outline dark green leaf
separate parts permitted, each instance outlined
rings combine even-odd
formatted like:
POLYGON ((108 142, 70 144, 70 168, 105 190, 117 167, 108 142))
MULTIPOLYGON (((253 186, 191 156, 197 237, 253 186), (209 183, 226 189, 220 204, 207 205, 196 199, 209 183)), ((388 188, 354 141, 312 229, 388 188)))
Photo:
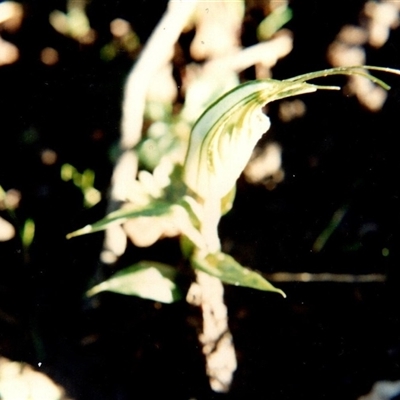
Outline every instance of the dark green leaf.
POLYGON ((198 269, 218 278, 223 282, 230 284, 252 288, 265 291, 270 291, 279 293, 284 297, 286 297, 285 293, 281 290, 275 287, 258 273, 242 266, 230 256, 221 252, 214 254, 209 254, 203 258, 196 254, 192 257, 191 261, 194 268, 198 269))

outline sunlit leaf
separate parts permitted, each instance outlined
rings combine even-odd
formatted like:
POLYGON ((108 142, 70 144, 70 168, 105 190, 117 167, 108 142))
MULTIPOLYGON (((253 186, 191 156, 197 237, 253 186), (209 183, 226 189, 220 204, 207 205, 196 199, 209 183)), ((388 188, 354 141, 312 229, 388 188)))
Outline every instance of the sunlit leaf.
POLYGON ((307 93, 314 92, 319 89, 337 89, 339 87, 314 85, 305 82, 312 79, 334 75, 357 75, 365 77, 386 89, 390 88, 384 82, 368 73, 367 69, 400 74, 396 69, 369 67, 342 67, 310 73, 281 81, 271 79, 250 81, 241 85, 230 91, 215 102, 200 116, 193 128, 184 166, 183 178, 187 186, 203 199, 212 198, 223 198, 234 186, 237 179, 245 167, 258 140, 269 129, 270 123, 268 118, 262 111, 262 107, 268 103, 276 100, 307 93))
POLYGON ((68 182, 68 181, 73 179, 74 174, 76 170, 71 164, 66 163, 61 166, 61 179, 64 181, 68 182))
POLYGON ((241 265, 229 255, 220 252, 215 254, 209 254, 205 257, 202 257, 196 254, 192 257, 191 261, 194 268, 198 269, 218 278, 223 282, 234 285, 247 287, 264 291, 270 291, 278 293, 285 297, 286 297, 285 293, 281 290, 275 287, 258 273, 247 268, 241 265))
POLYGON ((233 187, 231 191, 229 191, 227 195, 224 196, 221 200, 221 215, 225 215, 226 214, 232 209, 234 201, 236 194, 236 187, 233 187))
POLYGON ((22 243, 25 249, 28 249, 29 247, 32 243, 34 238, 35 232, 35 222, 30 218, 28 218, 25 222, 24 226, 23 227, 21 235, 22 243))
POLYGON ((108 291, 121 294, 135 296, 165 303, 171 303, 178 300, 182 297, 180 291, 175 282, 177 276, 177 272, 175 268, 165 264, 152 261, 142 261, 138 263, 122 270, 118 272, 108 279, 95 286, 87 292, 87 296, 92 296, 104 291, 108 291))
POLYGON ((132 206, 132 208, 123 208, 111 213, 104 218, 94 224, 88 225, 82 228, 67 235, 67 238, 71 238, 77 236, 100 231, 105 229, 112 224, 121 224, 132 218, 143 217, 147 217, 167 215, 171 211, 172 205, 161 201, 154 201, 144 207, 136 208, 132 206))
POLYGON ((271 127, 268 117, 262 112, 262 108, 267 102, 292 95, 316 91, 317 87, 303 83, 290 83, 271 80, 265 81, 253 81, 239 86, 225 95, 207 109, 199 119, 193 128, 184 167, 184 180, 187 186, 204 199, 211 196, 221 198, 231 191, 235 184, 237 179, 245 167, 258 140, 271 127))
POLYGON ((291 20, 293 14, 291 9, 285 5, 282 5, 273 10, 260 24, 257 30, 257 35, 260 40, 268 40, 284 25, 291 20))
MULTIPOLYGON (((362 76, 377 84, 386 90, 390 89, 390 86, 380 79, 372 75, 368 72, 369 70, 395 74, 400 76, 400 70, 390 68, 373 66, 362 65, 364 66, 342 67, 338 67, 304 74, 291 78, 285 80, 285 82, 305 82, 312 79, 321 78, 334 75, 358 76, 362 76)), ((318 88, 324 88, 324 86, 318 86, 318 88)))
POLYGON ((84 203, 86 207, 92 207, 97 204, 101 201, 101 195, 100 191, 93 187, 89 187, 83 191, 84 195, 84 203))
POLYGON ((81 182, 81 186, 83 189, 87 189, 93 187, 94 185, 95 178, 95 174, 93 170, 89 169, 87 169, 82 173, 81 182))

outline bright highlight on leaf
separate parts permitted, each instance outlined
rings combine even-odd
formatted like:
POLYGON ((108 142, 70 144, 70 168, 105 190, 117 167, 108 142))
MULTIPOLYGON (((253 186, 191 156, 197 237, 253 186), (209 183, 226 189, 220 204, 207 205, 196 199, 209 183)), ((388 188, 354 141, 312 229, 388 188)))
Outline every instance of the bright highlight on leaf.
POLYGON ((399 74, 399 71, 387 68, 364 66, 366 67, 340 67, 306 74, 281 81, 271 79, 251 81, 240 85, 223 96, 210 106, 199 118, 193 128, 184 167, 184 181, 189 188, 203 199, 224 197, 234 186, 237 180, 247 163, 258 140, 268 130, 270 125, 268 117, 263 114, 262 107, 273 101, 301 94, 313 92, 319 89, 338 90, 336 86, 322 86, 310 84, 305 81, 331 75, 358 75, 367 78, 386 89, 390 88, 383 81, 369 74, 367 70, 374 70, 399 74))
POLYGON ((133 265, 118 272, 108 279, 95 286, 87 292, 87 296, 92 296, 104 291, 108 291, 126 295, 132 295, 164 303, 171 303, 178 300, 182 297, 180 292, 175 282, 177 275, 176 269, 174 267, 161 263, 150 261, 141 261, 140 263, 133 265))

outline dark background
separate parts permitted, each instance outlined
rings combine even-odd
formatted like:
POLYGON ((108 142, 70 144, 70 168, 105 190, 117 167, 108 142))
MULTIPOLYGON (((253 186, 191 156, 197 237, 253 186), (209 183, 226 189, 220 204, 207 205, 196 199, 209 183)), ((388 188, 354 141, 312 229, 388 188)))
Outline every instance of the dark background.
MULTIPOLYGON (((15 226, 29 217, 35 219, 36 233, 28 254, 23 254, 20 239, 0 243, 0 353, 10 358, 42 365, 42 370, 64 386, 75 400, 145 399, 167 397, 174 399, 356 399, 380 379, 399 379, 400 345, 399 294, 399 187, 398 126, 400 77, 377 74, 392 86, 387 102, 380 113, 370 113, 360 107, 356 100, 336 91, 301 96, 307 107, 306 117, 284 124, 276 118, 277 105, 271 105, 271 137, 282 145, 285 180, 272 191, 249 185, 241 178, 234 208, 220 225, 222 242, 240 262, 265 273, 286 272, 378 273, 387 275, 386 283, 277 283, 289 297, 235 287, 226 287, 226 296, 239 364, 230 395, 216 395, 209 391, 196 332, 198 313, 183 302, 161 307, 145 300, 104 293, 95 301, 88 302, 83 295, 96 271, 103 234, 94 234, 66 241, 65 234, 104 216, 106 201, 89 210, 83 208, 81 192, 69 182, 60 180, 60 165, 70 163, 81 171, 88 167, 96 172, 96 187, 106 195, 112 168, 110 153, 118 139, 122 86, 133 60, 123 54, 106 63, 99 56, 101 47, 110 40, 109 22, 117 17, 128 19, 144 43, 161 14, 166 2, 135 1, 91 1, 88 13, 93 28, 98 32, 98 39, 93 46, 84 46, 55 32, 47 20, 52 9, 66 10, 64 1, 25 1, 26 17, 19 32, 3 36, 20 48, 20 59, 12 65, 0 67, 0 185, 6 190, 14 187, 22 192, 22 202, 16 214, 15 226), (334 212, 345 205, 349 210, 320 254, 311 252, 313 242, 328 224, 334 212), (42 65, 38 54, 47 45, 58 49, 61 60, 53 67, 42 65), (47 148, 56 151, 58 158, 53 166, 42 165, 40 153, 47 148), (383 257, 382 248, 389 249, 389 256, 383 257)), ((273 69, 277 80, 328 67, 325 50, 345 23, 357 23, 364 1, 335 2, 292 0, 294 16, 288 27, 294 34, 294 51, 273 69)), ((396 29, 381 49, 366 48, 368 64, 400 68, 400 29, 396 29)), ((176 243, 170 239, 152 249, 158 259, 175 250, 176 243)), ((260 16, 255 10, 247 19, 242 41, 252 43, 251 28, 260 16)), ((331 82, 345 84, 344 78, 331 82)), ((1 215, 11 220, 4 210, 1 215)))

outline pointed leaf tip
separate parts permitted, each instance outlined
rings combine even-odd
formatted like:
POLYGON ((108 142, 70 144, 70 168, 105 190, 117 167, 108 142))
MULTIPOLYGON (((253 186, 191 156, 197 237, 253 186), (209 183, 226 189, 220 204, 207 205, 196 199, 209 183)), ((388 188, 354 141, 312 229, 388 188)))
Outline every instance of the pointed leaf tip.
POLYGON ((280 289, 275 287, 258 273, 240 265, 237 261, 227 254, 221 252, 219 253, 209 254, 205 257, 201 257, 198 255, 194 255, 191 260, 193 267, 218 278, 224 283, 251 288, 264 291, 269 291, 281 294, 286 299, 286 294, 280 289))

